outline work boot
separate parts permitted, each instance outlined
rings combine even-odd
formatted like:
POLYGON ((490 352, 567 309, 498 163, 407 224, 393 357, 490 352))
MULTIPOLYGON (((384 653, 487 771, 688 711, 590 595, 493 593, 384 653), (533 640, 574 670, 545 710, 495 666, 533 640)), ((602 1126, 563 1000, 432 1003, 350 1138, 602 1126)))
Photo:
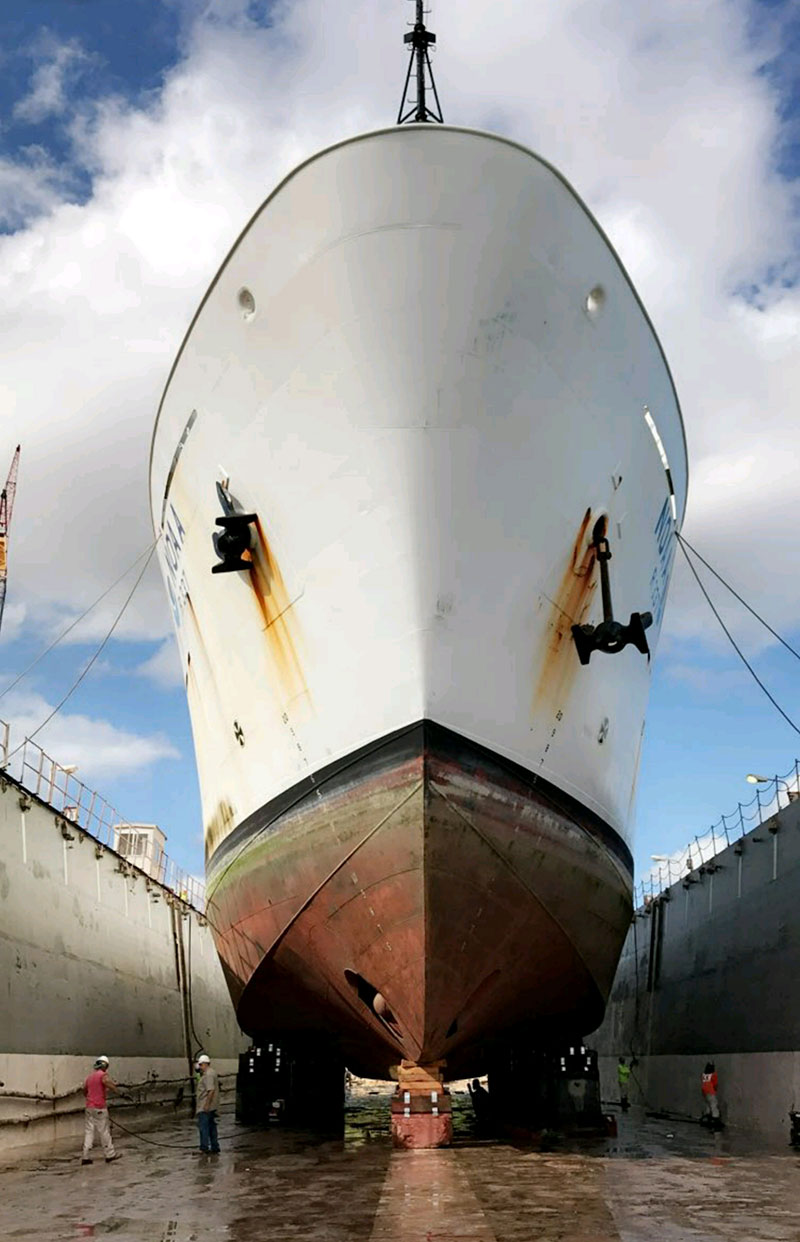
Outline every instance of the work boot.
POLYGON ((105 1163, 109 1163, 120 1159, 120 1153, 115 1153, 114 1155, 105 1158, 105 1163))

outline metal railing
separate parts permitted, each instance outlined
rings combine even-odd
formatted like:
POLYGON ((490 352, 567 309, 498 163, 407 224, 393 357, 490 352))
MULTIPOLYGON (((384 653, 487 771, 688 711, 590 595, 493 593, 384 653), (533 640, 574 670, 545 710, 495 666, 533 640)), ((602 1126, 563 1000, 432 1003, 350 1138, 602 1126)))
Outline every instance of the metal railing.
POLYGON ((201 912, 205 912, 205 883, 179 866, 162 849, 155 825, 132 823, 122 818, 108 801, 76 778, 72 767, 61 765, 29 738, 12 750, 9 745, 10 729, 7 723, 0 721, 0 769, 13 779, 27 792, 52 808, 69 824, 74 824, 102 844, 120 854, 127 863, 201 912))
POLYGON ((634 904, 639 909, 646 906, 670 886, 682 880, 693 871, 707 864, 720 852, 743 837, 755 827, 766 822, 782 808, 781 797, 785 798, 784 806, 800 798, 800 762, 796 758, 793 768, 783 776, 774 776, 764 783, 764 791, 756 784, 754 797, 747 802, 739 802, 735 811, 725 814, 702 835, 698 835, 681 850, 660 860, 634 888, 634 904))

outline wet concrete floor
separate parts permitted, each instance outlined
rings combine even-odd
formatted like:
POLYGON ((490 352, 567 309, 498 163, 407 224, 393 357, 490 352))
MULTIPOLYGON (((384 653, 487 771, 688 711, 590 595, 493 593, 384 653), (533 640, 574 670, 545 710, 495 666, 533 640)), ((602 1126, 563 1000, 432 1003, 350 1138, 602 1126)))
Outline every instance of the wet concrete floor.
MULTIPOLYGON (((250 1242, 307 1239, 314 1242, 670 1242, 800 1242, 800 1156, 786 1146, 771 1149, 730 1131, 713 1136, 694 1124, 647 1119, 635 1110, 619 1118, 618 1138, 553 1142, 551 1149, 476 1138, 464 1100, 457 1100, 456 1142, 450 1150, 393 1153, 388 1136, 386 1096, 360 1102, 349 1109, 344 1134, 326 1138, 278 1129, 254 1132, 237 1126, 229 1109, 220 1118, 221 1155, 197 1155, 193 1122, 175 1119, 141 1130, 138 1137, 116 1131, 115 1142, 123 1158, 108 1166, 96 1150, 92 1166, 80 1166, 78 1142, 4 1160, 0 1168, 0 1238, 44 1241, 90 1237, 127 1242, 250 1242)), ((137 1130, 137 1123, 126 1116, 127 1128, 137 1130)))

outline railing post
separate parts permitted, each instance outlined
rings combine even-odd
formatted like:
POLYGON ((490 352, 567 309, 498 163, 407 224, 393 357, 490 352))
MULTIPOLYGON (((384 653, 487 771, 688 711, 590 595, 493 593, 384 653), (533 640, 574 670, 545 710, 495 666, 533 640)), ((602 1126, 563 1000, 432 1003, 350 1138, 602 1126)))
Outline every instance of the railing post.
POLYGON ((759 825, 763 824, 762 810, 760 794, 760 788, 756 785, 756 797, 758 812, 759 821, 759 825))
POLYGON ((37 746, 39 753, 39 763, 36 772, 36 788, 35 792, 37 797, 40 796, 41 787, 41 783, 43 775, 43 769, 45 756, 43 750, 37 746))
POLYGON ((51 759, 50 762, 51 768, 47 799, 46 800, 49 805, 53 805, 53 793, 55 784, 56 768, 56 761, 51 759))
POLYGON ((92 791, 91 798, 87 812, 86 826, 90 831, 94 816, 94 809, 96 797, 97 797, 96 792, 92 791))
POLYGON ((743 836, 745 835, 744 819, 743 814, 743 810, 741 802, 737 804, 738 806, 739 819, 740 831, 740 835, 743 836))

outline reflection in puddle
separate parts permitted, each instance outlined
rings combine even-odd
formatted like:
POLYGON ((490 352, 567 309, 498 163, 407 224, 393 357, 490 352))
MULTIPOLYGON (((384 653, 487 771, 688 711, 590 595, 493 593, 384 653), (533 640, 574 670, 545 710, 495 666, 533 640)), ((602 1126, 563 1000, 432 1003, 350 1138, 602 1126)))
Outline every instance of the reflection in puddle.
POLYGON ((381 1193, 370 1242, 453 1242, 457 1239, 472 1242, 496 1242, 496 1238, 460 1164, 456 1152, 451 1149, 394 1152, 381 1193))

